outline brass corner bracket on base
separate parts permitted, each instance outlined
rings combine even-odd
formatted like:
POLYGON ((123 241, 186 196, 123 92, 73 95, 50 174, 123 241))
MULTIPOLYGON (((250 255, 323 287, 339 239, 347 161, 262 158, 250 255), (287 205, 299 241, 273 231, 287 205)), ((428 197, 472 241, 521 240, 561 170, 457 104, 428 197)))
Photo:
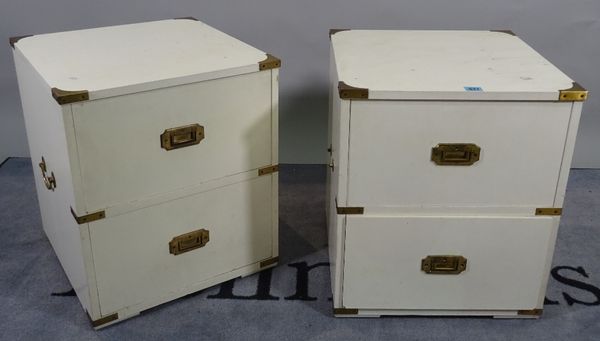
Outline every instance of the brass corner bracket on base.
POLYGON ((57 102, 57 103, 61 105, 66 104, 83 101, 89 100, 89 92, 86 90, 71 91, 67 91, 56 88, 51 88, 52 96, 57 102))
POLYGON ((367 88, 360 88, 351 86, 342 81, 339 81, 338 84, 339 97, 342 99, 368 99, 368 94, 369 92, 367 88))
POLYGON ((71 213, 75 220, 78 224, 82 224, 87 223, 98 220, 103 219, 106 217, 105 211, 104 210, 89 214, 81 216, 77 216, 73 208, 72 207, 70 208, 71 212, 71 213))
POLYGON ((329 32, 329 36, 331 40, 331 36, 339 32, 344 31, 348 31, 351 29, 330 29, 329 32))
POLYGON ((558 101, 585 101, 588 96, 588 92, 586 89, 576 82, 573 82, 572 87, 567 89, 559 90, 559 96, 558 101))
POLYGON ((281 60, 273 55, 266 53, 267 58, 259 62, 259 69, 260 71, 265 70, 277 68, 281 67, 281 60))
POLYGON ((536 208, 535 213, 535 215, 556 216, 558 216, 562 215, 562 208, 536 208))
POLYGON ((350 308, 334 308, 333 310, 333 314, 336 315, 357 315, 358 313, 358 309, 350 308))
POLYGON ((337 214, 342 215, 347 215, 364 214, 364 207, 339 207, 337 203, 337 197, 335 200, 337 214))
POLYGON ((490 32, 495 32, 508 34, 513 36, 517 36, 512 30, 504 29, 502 30, 490 30, 490 32))
POLYGON ((258 169, 258 175, 261 176, 273 173, 279 171, 279 165, 273 165, 269 166, 258 169))
POLYGON ((96 328, 113 321, 118 320, 118 313, 113 313, 115 314, 108 315, 99 319, 95 320, 91 320, 91 323, 94 328, 96 328))
POLYGON ((9 40, 9 45, 14 49, 16 43, 21 39, 33 36, 34 35, 22 35, 24 36, 20 36, 10 37, 9 40))
POLYGON ((278 263, 279 259, 279 257, 272 257, 274 258, 267 259, 260 262, 259 267, 262 268, 278 263))
POLYGON ((520 310, 516 313, 519 315, 532 316, 541 316, 543 312, 543 309, 532 309, 528 310, 520 310))

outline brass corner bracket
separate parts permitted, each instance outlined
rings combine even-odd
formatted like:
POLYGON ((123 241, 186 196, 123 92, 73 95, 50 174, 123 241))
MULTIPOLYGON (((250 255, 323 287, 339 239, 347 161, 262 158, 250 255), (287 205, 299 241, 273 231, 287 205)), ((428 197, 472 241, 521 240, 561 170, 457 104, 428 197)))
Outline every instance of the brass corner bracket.
POLYGON ((333 310, 333 314, 336 315, 357 315, 358 313, 358 309, 352 308, 334 308, 333 310))
POLYGON ((339 207, 337 203, 337 198, 335 199, 336 209, 336 213, 340 215, 360 215, 364 214, 364 207, 339 207))
POLYGON ((558 216, 562 215, 562 208, 536 208, 535 213, 535 215, 556 216, 558 216))
POLYGON ((273 55, 266 53, 267 58, 259 62, 259 69, 260 71, 265 70, 277 68, 281 67, 281 60, 273 55))
POLYGON ((517 314, 519 315, 534 316, 541 316, 543 312, 543 309, 532 309, 528 310, 518 310, 517 314))
POLYGON ((348 31, 351 29, 330 29, 329 32, 329 37, 331 40, 331 36, 339 32, 344 31, 348 31))
POLYGON ((504 29, 502 30, 490 30, 490 32, 495 32, 508 34, 513 36, 517 36, 512 30, 504 29))
POLYGON ((273 165, 269 166, 258 169, 258 175, 261 176, 273 173, 279 171, 279 165, 273 165))
POLYGON ((264 260, 259 263, 259 267, 262 268, 273 265, 274 264, 278 263, 279 259, 279 257, 274 257, 272 258, 271 258, 264 260))
POLYGON ((342 81, 338 81, 338 87, 339 95, 341 99, 368 99, 368 95, 369 91, 367 88, 360 88, 351 86, 342 81))
POLYGON ((61 105, 66 104, 83 101, 89 100, 89 92, 86 90, 71 91, 67 91, 56 88, 51 88, 52 96, 57 102, 57 103, 61 105))
POLYGON ((190 16, 186 16, 188 17, 182 17, 172 18, 175 20, 187 20, 198 21, 198 19, 195 19, 197 18, 190 16))
POLYGON ((14 49, 16 43, 21 39, 33 36, 34 35, 22 35, 24 36, 20 36, 10 37, 9 40, 9 45, 14 49))
POLYGON ((360 215, 364 214, 364 207, 336 207, 337 214, 344 215, 360 215))
POLYGON ((572 87, 567 89, 559 90, 559 96, 558 101, 585 101, 588 96, 588 92, 586 89, 576 82, 573 82, 572 87))
POLYGON ((96 328, 108 323, 118 320, 118 313, 114 313, 110 315, 108 315, 106 316, 96 320, 91 320, 92 327, 96 328))
POLYGON ((77 216, 77 215, 72 207, 70 208, 71 212, 71 213, 75 220, 78 224, 82 224, 87 223, 105 218, 106 216, 105 212, 104 210, 96 212, 81 216, 77 216))

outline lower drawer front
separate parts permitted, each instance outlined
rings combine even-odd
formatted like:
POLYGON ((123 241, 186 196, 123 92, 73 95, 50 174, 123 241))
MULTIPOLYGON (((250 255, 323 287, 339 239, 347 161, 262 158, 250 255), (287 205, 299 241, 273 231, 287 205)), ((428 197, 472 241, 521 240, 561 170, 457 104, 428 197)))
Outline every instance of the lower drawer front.
MULTIPOLYGON (((265 176, 139 210, 130 213, 90 223, 90 236, 100 304, 102 315, 109 314, 123 308, 169 295, 199 284, 203 281, 238 268, 255 263, 273 256, 272 199, 272 176, 265 176), (209 240, 206 245, 177 255, 170 253, 170 242, 173 238, 200 229, 209 230, 209 240)), ((182 247, 190 246, 184 241, 182 247)))
POLYGON ((347 216, 343 286, 343 306, 350 308, 375 309, 451 309, 466 310, 477 309, 514 310, 535 308, 543 297, 559 221, 557 217, 466 218, 460 217, 355 217, 347 216), (432 255, 450 255, 463 256, 467 261, 465 270, 457 274, 429 274, 422 270, 422 260, 432 255))

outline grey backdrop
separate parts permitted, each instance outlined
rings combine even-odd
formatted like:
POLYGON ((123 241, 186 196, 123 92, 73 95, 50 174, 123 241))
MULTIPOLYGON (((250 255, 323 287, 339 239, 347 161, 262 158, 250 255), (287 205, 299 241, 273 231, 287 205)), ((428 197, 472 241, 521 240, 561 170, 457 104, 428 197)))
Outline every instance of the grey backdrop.
POLYGON ((26 156, 28 152, 12 56, 7 40, 10 36, 61 31, 187 16, 193 16, 221 30, 282 59, 280 102, 280 163, 325 163, 327 127, 328 28, 435 29, 511 29, 566 73, 591 91, 590 99, 585 103, 574 159, 574 167, 600 167, 600 79, 600 69, 597 62, 600 58, 600 0, 505 0, 501 1, 467 0, 431 0, 411 1, 385 0, 223 0, 213 1, 173 0, 168 1, 148 0, 0 0, 0 38, 6 43, 0 50, 0 163, 6 156, 26 156))

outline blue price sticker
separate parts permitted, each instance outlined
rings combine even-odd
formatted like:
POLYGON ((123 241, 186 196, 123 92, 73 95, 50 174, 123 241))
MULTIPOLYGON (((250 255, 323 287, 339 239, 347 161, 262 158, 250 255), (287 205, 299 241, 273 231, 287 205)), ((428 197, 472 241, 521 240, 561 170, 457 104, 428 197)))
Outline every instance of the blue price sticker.
POLYGON ((476 86, 466 86, 464 87, 465 91, 483 91, 482 87, 476 86))

